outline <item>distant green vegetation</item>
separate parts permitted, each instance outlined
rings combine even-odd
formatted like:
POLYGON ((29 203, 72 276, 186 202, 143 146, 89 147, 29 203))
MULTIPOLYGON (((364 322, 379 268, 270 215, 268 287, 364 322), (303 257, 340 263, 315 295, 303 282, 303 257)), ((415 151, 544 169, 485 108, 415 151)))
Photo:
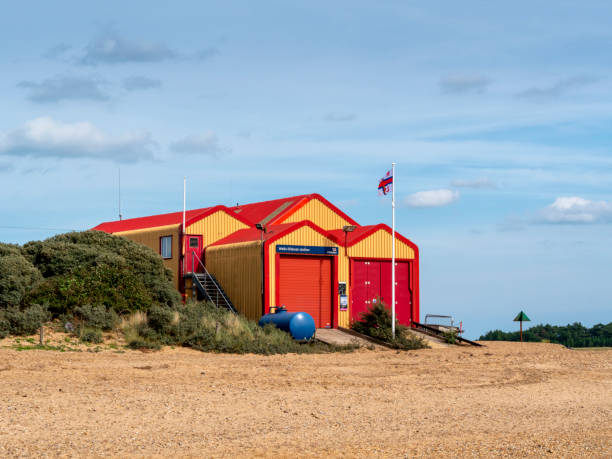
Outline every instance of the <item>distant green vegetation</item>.
MULTIPOLYGON (((612 346, 612 322, 606 325, 602 324, 595 325, 590 329, 577 322, 565 326, 537 325, 523 331, 523 340, 531 342, 548 342, 560 344, 570 347, 601 347, 612 346)), ((498 341, 520 341, 520 331, 510 332, 504 332, 500 330, 493 330, 480 337, 479 340, 498 341)))
POLYGON ((401 325, 396 320, 395 335, 394 339, 392 329, 392 319, 391 314, 380 299, 365 312, 362 313, 359 321, 352 323, 351 328, 357 332, 385 342, 397 349, 408 350, 427 348, 428 347, 424 340, 409 332, 407 327, 401 325))

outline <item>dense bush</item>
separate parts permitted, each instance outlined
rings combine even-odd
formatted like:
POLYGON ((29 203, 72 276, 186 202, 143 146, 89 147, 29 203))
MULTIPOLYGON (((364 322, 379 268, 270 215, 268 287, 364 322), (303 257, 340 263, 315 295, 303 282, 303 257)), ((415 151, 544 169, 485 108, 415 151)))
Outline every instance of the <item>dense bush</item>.
POLYGON ((98 344, 103 342, 103 336, 101 330, 96 328, 85 328, 81 331, 80 340, 86 343, 91 343, 98 344))
POLYGON ((8 330, 10 334, 19 335, 28 335, 36 333, 43 324, 50 319, 50 315, 45 306, 34 304, 22 310, 16 307, 11 307, 3 311, 0 317, 0 336, 3 328, 6 332, 8 322, 8 330))
POLYGON ((88 304, 75 308, 75 315, 88 327, 106 331, 113 329, 118 321, 118 317, 114 310, 108 309, 102 305, 93 306, 88 304))
POLYGON ((395 348, 406 350, 419 349, 428 347, 422 339, 409 332, 407 327, 400 325, 396 320, 395 333, 395 338, 393 338, 391 314, 382 301, 378 301, 369 308, 366 312, 361 314, 360 320, 353 323, 350 327, 355 331, 388 343, 395 348))
POLYGON ((46 303, 53 314, 70 313, 83 304, 98 304, 119 312, 149 309, 154 304, 162 304, 175 307, 180 301, 180 296, 172 284, 172 272, 164 267, 162 259, 150 248, 124 238, 95 231, 62 234, 43 241, 30 242, 23 247, 23 254, 42 274, 44 280, 25 297, 28 302, 46 303))
POLYGON ((21 253, 19 246, 0 243, 0 309, 12 306, 20 306, 24 297, 31 289, 41 281, 42 277, 39 272, 21 253))
POLYGON ((325 345, 320 343, 300 344, 293 340, 289 334, 270 325, 261 328, 254 322, 209 304, 193 302, 172 309, 167 307, 159 306, 153 307, 147 312, 147 316, 141 315, 124 319, 122 327, 129 347, 136 348, 153 348, 162 344, 180 345, 204 351, 214 352, 270 354, 290 353, 325 352, 354 349, 353 346, 342 347, 325 345))

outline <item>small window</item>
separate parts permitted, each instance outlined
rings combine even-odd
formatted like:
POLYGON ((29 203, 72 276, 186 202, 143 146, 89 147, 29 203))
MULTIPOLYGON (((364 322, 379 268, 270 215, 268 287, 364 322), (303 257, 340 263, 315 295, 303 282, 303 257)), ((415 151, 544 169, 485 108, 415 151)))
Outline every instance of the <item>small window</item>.
POLYGON ((160 239, 161 256, 165 259, 169 259, 172 258, 172 236, 162 236, 160 239))
POLYGON ((193 237, 189 238, 189 247, 192 248, 198 248, 199 246, 199 239, 196 237, 193 237))

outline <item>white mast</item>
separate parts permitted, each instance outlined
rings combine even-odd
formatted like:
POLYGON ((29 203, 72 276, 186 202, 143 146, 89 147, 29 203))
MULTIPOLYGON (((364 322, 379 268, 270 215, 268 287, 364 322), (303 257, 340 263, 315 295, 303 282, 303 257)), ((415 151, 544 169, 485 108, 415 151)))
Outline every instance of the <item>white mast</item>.
POLYGON ((119 216, 119 220, 122 220, 121 207, 121 179, 120 166, 118 169, 118 198, 119 216))
POLYGON ((395 320, 396 316, 395 285, 395 218, 395 186, 396 182, 395 173, 395 161, 392 164, 392 228, 392 335, 395 339, 395 320))
MULTIPOLYGON (((179 253, 183 253, 185 245, 184 239, 185 229, 185 225, 186 203, 186 176, 184 176, 184 183, 183 204, 183 208, 182 225, 181 236, 180 241, 183 246, 179 251, 179 253)), ((183 255, 183 274, 185 271, 185 259, 183 255)))

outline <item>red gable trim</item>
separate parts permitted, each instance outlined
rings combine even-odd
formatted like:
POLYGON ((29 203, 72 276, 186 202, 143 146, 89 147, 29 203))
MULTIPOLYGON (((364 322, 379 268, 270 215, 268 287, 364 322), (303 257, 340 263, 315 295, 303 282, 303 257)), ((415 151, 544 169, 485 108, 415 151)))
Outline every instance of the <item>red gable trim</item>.
POLYGON ((295 213, 311 200, 316 199, 323 203, 326 206, 335 213, 344 219, 352 225, 359 226, 359 225, 355 220, 350 217, 329 201, 319 194, 313 193, 314 194, 307 195, 298 203, 293 205, 285 212, 278 216, 274 221, 274 223, 281 223, 295 213))
MULTIPOLYGON (((362 241, 374 233, 380 230, 383 230, 390 234, 392 233, 392 229, 387 224, 379 224, 366 227, 359 227, 356 231, 363 230, 351 238, 352 233, 348 233, 347 238, 346 247, 350 247, 362 241)), ((335 240, 340 245, 344 246, 344 232, 341 230, 332 230, 327 232, 329 238, 335 240)), ((418 255, 418 249, 417 245, 396 231, 395 234, 396 238, 415 250, 415 254, 418 255)))

